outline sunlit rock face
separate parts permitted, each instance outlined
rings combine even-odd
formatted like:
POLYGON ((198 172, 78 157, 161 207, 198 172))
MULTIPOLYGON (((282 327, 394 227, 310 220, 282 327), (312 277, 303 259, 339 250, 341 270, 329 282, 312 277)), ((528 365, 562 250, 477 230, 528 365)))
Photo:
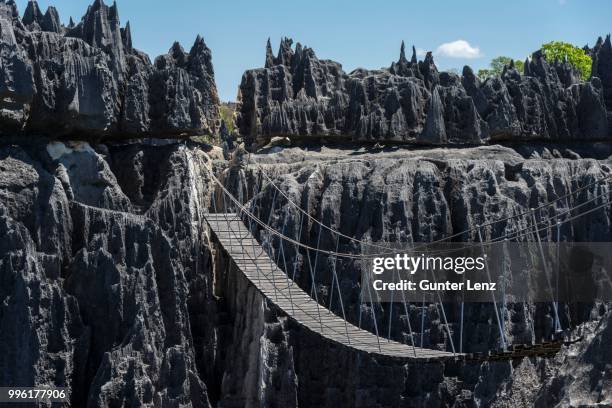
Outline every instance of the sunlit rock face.
POLYGON ((117 5, 108 6, 101 0, 95 0, 78 24, 71 23, 68 27, 61 25, 56 9, 50 6, 44 15, 35 1, 30 1, 21 19, 14 2, 0 2, 0 58, 2 65, 0 76, 0 113, 1 135, 27 133, 51 135, 55 137, 79 134, 79 138, 115 136, 127 137, 148 134, 169 135, 183 133, 199 134, 215 132, 218 126, 219 100, 214 79, 211 52, 199 35, 189 53, 176 42, 167 54, 160 56, 152 64, 148 56, 132 47, 130 23, 121 28, 117 5))
POLYGON ((359 69, 346 74, 338 62, 318 59, 313 50, 298 43, 293 49, 291 39, 283 39, 276 58, 268 41, 265 67, 246 71, 240 84, 238 119, 239 130, 252 143, 265 144, 272 136, 309 137, 368 142, 378 141, 435 145, 477 145, 499 140, 603 140, 612 138, 608 125, 612 91, 612 70, 609 37, 607 42, 599 41, 593 52, 600 57, 594 59, 594 77, 582 82, 576 71, 567 63, 546 61, 541 52, 537 52, 525 63, 525 73, 518 72, 513 65, 507 66, 500 77, 495 76, 482 81, 466 66, 462 73, 438 72, 430 52, 423 61, 418 61, 414 48, 411 60, 407 60, 403 44, 399 60, 387 68, 376 70, 359 69))
MULTIPOLYGON (((257 161, 289 197, 318 219, 350 236, 375 242, 431 240, 544 203, 610 173, 610 151, 583 146, 574 152, 557 146, 512 149, 496 146, 462 149, 392 150, 336 149, 321 148, 314 152, 293 148, 252 155, 250 166, 239 153, 227 162, 219 149, 179 144, 142 145, 41 142, 0 148, 0 282, 0 349, 8 357, 0 360, 0 380, 3 384, 40 383, 69 387, 73 406, 105 407, 123 403, 164 407, 249 406, 327 407, 348 406, 371 407, 462 405, 525 406, 604 401, 610 313, 606 305, 584 305, 574 310, 562 309, 562 325, 584 341, 562 349, 557 358, 518 361, 513 372, 508 363, 441 364, 407 364, 366 355, 311 333, 261 295, 228 260, 213 240, 204 220, 205 213, 223 204, 210 172, 276 228, 306 244, 317 246, 319 228, 302 218, 301 235, 299 214, 269 187, 260 188, 263 178, 251 161, 257 161), (603 384, 602 388, 591 388, 592 381, 603 384)), ((394 306, 391 337, 407 342, 409 320, 419 340, 421 315, 425 311, 423 337, 425 347, 450 350, 451 340, 458 344, 458 307, 444 304, 452 335, 448 336, 439 305, 410 305, 407 314, 400 303, 394 306)), ((551 335, 551 305, 507 305, 506 335, 513 344, 540 341, 551 335)), ((373 316, 378 315, 380 327, 388 328, 389 305, 366 307, 358 302, 359 265, 338 261, 337 268, 348 320, 356 322, 361 308, 364 328, 374 331, 373 316)), ((498 330, 490 304, 476 304, 465 307, 464 351, 495 350, 499 345, 498 330)), ((283 246, 288 264, 295 267, 296 282, 310 293, 309 262, 317 267, 315 291, 322 303, 329 306, 332 258, 297 253, 292 245, 283 246)), ((596 211, 564 228, 563 235, 576 240, 610 240, 610 208, 596 211)), ((610 182, 585 190, 570 200, 572 206, 609 191, 610 182)), ((486 239, 499 236, 522 220, 486 229, 486 239)), ((278 253, 281 243, 256 229, 255 236, 278 253)), ((336 246, 332 237, 324 232, 319 245, 326 250, 336 246)), ((340 251, 360 251, 358 244, 341 242, 340 251)), ((337 296, 331 310, 341 316, 337 296)))

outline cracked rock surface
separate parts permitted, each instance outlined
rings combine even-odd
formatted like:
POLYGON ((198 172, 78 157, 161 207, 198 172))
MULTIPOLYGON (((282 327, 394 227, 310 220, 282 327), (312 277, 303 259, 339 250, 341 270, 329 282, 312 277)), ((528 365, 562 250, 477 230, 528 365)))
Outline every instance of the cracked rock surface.
POLYGON ((147 55, 133 47, 130 24, 121 27, 117 5, 108 6, 101 0, 94 0, 79 23, 62 26, 57 10, 50 6, 44 15, 35 1, 30 1, 21 18, 13 0, 1 0, 0 5, 0 84, 0 135, 28 134, 62 136, 73 136, 77 134, 82 138, 119 137, 123 138, 154 134, 165 136, 184 133, 196 134, 215 133, 219 124, 219 100, 215 83, 211 52, 199 35, 188 53, 177 42, 173 45, 168 54, 160 56, 152 63, 147 55))
POLYGON ((608 140, 612 137, 612 51, 609 35, 604 42, 600 37, 593 49, 586 49, 593 57, 593 77, 583 81, 570 64, 546 60, 540 50, 525 62, 525 72, 519 72, 511 63, 500 76, 494 76, 481 81, 467 65, 461 75, 450 72, 439 72, 430 53, 422 61, 418 61, 414 47, 411 60, 407 59, 403 43, 398 61, 378 70, 358 69, 346 74, 338 62, 318 59, 313 49, 298 44, 293 48, 291 39, 283 38, 277 56, 273 55, 271 44, 267 43, 265 67, 244 72, 239 90, 238 127, 249 143, 264 146, 273 136, 286 136, 297 139, 311 138, 368 142, 385 142, 436 145, 476 145, 492 143, 502 140, 543 140, 547 141, 608 140))
MULTIPOLYGON (((213 240, 203 219, 217 193, 210 178, 210 169, 264 217, 272 206, 272 189, 266 188, 254 195, 259 177, 257 168, 238 159, 226 163, 220 150, 199 145, 170 143, 157 146, 131 143, 101 145, 33 141, 19 145, 5 145, 0 148, 0 303, 0 349, 6 358, 0 359, 0 382, 4 385, 50 384, 69 387, 72 406, 241 407, 277 406, 321 407, 476 406, 521 407, 610 403, 610 308, 602 303, 562 309, 564 328, 571 316, 573 336, 584 336, 583 342, 564 347, 554 359, 529 358, 515 363, 406 363, 365 355, 311 333, 265 298, 234 268, 213 240)), ((253 156, 289 196, 322 221, 351 236, 377 241, 434 239, 548 200, 610 173, 610 151, 601 146, 578 149, 540 145, 514 149, 497 145, 465 149, 278 149, 253 156)), ((508 305, 506 334, 513 343, 540 341, 551 334, 549 305, 508 305)), ((468 307, 464 342, 467 352, 497 348, 498 334, 489 304, 475 304, 468 307)), ((604 208, 567 227, 562 233, 577 240, 610 241, 610 208, 604 208)), ((360 267, 339 261, 338 268, 348 319, 355 322, 359 312, 357 289, 360 267)), ((449 349, 451 339, 444 330, 439 308, 428 305, 423 335, 426 347, 449 349)), ((293 237, 299 229, 299 217, 281 198, 275 203, 271 223, 293 237)), ((392 338, 406 339, 408 318, 419 332, 421 311, 413 306, 406 312, 397 307, 392 338)), ((316 292, 323 303, 329 304, 330 259, 318 258, 316 292)), ((308 257, 285 246, 289 264, 297 260, 296 281, 309 292, 308 257)), ((303 220, 301 242, 316 245, 317 228, 303 220)), ((611 188, 608 182, 573 197, 574 205, 611 188)), ((457 309, 446 304, 454 342, 457 338, 457 309)), ((256 237, 278 251, 279 243, 257 230, 256 237)), ((372 328, 372 310, 362 310, 365 328, 372 328)), ((499 236, 509 224, 488 230, 487 237, 499 236)), ((388 304, 375 309, 384 325, 388 304)), ((324 232, 320 247, 327 248, 334 244, 324 232)), ((341 251, 356 250, 344 242, 341 251)))

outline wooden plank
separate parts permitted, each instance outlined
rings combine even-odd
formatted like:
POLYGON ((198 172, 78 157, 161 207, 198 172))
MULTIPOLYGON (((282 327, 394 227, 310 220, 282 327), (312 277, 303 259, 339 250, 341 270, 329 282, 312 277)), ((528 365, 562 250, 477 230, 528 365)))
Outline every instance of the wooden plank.
POLYGON ((269 299, 291 317, 312 331, 332 340, 371 354, 380 354, 403 358, 427 361, 431 358, 453 358, 452 353, 416 348, 417 358, 414 357, 415 349, 410 345, 394 341, 389 341, 381 337, 377 339, 376 335, 347 322, 318 303, 288 277, 269 257, 240 218, 235 214, 206 214, 206 220, 220 244, 239 270, 269 299), (348 329, 349 339, 346 334, 348 329))

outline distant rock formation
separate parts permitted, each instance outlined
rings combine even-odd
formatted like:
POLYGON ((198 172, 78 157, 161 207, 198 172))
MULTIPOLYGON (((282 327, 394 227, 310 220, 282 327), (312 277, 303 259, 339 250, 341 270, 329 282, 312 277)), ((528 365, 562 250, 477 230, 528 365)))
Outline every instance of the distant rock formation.
POLYGON ((211 53, 201 37, 197 38, 189 54, 176 42, 167 54, 159 57, 152 64, 147 55, 133 48, 129 23, 121 29, 116 3, 109 7, 101 0, 95 0, 79 23, 75 25, 71 18, 68 27, 62 26, 57 10, 51 7, 43 14, 35 0, 29 2, 21 19, 13 0, 0 0, 0 104, 0 134, 31 133, 57 136, 78 134, 80 138, 91 136, 130 136, 146 134, 213 133, 219 124, 219 103, 211 60, 211 53))
POLYGON ((546 61, 542 53, 537 52, 525 63, 525 73, 519 73, 513 64, 507 66, 501 76, 482 81, 466 66, 461 76, 451 72, 439 72, 429 52, 422 61, 418 61, 414 47, 410 61, 406 57, 405 47, 402 42, 399 60, 387 68, 376 70, 359 69, 347 74, 337 62, 318 59, 313 50, 298 43, 293 50, 291 39, 283 38, 276 58, 268 41, 264 68, 249 70, 244 73, 239 90, 238 127, 249 142, 265 143, 273 136, 316 137, 343 137, 358 141, 381 141, 441 145, 475 145, 502 140, 544 140, 553 141, 600 140, 612 138, 610 129, 612 105, 612 52, 609 38, 590 51, 594 56, 594 76, 588 81, 581 81, 577 72, 566 62, 546 61))

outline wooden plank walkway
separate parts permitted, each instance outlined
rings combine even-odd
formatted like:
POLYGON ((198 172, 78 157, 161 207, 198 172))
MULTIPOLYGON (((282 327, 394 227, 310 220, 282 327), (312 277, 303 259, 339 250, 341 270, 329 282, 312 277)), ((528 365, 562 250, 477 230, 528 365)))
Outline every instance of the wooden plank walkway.
POLYGON ((326 338, 363 352, 401 359, 420 360, 431 360, 459 358, 459 354, 415 347, 380 337, 349 323, 318 303, 296 284, 269 258, 264 250, 251 234, 237 214, 205 214, 206 219, 217 240, 237 267, 258 290, 291 318, 308 329, 326 338))

